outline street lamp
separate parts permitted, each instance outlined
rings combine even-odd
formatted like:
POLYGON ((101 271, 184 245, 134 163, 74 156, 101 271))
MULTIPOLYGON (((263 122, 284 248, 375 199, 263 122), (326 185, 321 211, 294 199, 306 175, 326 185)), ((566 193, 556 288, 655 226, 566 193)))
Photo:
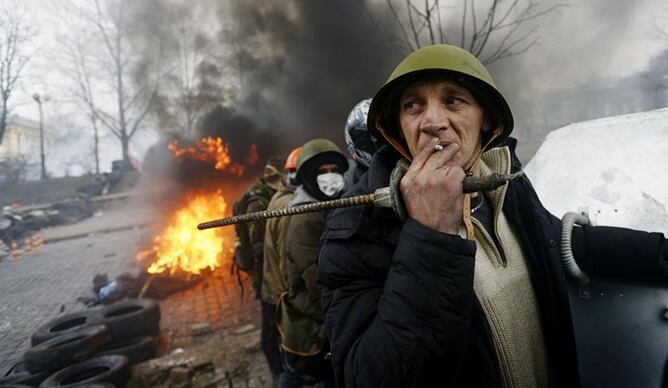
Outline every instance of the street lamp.
POLYGON ((39 121, 40 129, 40 148, 41 176, 40 174, 42 180, 46 180, 48 177, 46 171, 45 162, 44 139, 43 119, 42 98, 45 102, 49 100, 49 96, 45 96, 41 97, 39 93, 35 93, 32 97, 37 102, 39 109, 40 123, 39 121))

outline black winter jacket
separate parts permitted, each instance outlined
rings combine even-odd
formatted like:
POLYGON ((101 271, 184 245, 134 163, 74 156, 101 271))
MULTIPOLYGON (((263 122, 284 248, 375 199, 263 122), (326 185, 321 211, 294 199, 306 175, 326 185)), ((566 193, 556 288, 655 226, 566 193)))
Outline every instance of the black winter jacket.
MULTIPOLYGON (((331 340, 331 353, 338 387, 501 387, 501 376, 487 320, 473 290, 475 244, 459 237, 432 230, 411 219, 403 222, 390 210, 367 207, 339 209, 329 215, 319 257, 318 276, 326 318, 326 327, 331 340)), ((512 181, 507 190, 503 211, 518 233, 528 258, 532 282, 539 305, 550 367, 551 387, 579 387, 576 352, 565 276, 560 264, 559 254, 561 222, 543 207, 528 179, 512 181)), ((668 247, 662 234, 603 227, 574 228, 573 243, 575 255, 583 270, 592 275, 665 279, 663 253, 668 247)), ((346 195, 368 193, 389 183, 389 175, 398 157, 389 147, 375 154, 370 169, 346 195)), ((515 139, 507 139, 504 145, 509 146, 513 156, 512 171, 522 168, 514 153, 515 139)))

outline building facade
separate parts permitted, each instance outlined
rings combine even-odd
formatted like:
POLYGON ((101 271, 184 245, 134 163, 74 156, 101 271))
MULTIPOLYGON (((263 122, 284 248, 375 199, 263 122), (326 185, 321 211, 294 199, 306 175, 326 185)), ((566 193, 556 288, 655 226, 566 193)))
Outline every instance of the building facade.
MULTIPOLYGON (((19 116, 14 115, 9 117, 7 127, 4 136, 0 145, 0 182, 7 182, 25 180, 32 180, 39 179, 40 175, 40 135, 39 122, 19 116)), ((50 150, 53 146, 54 138, 45 127, 44 130, 44 151, 47 156, 50 150)))

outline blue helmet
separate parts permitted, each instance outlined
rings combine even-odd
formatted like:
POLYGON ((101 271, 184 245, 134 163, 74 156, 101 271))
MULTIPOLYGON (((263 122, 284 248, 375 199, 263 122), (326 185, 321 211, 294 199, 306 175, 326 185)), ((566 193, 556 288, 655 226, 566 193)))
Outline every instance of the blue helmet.
POLYGON ((349 115, 345 127, 344 134, 347 151, 356 162, 369 168, 372 154, 376 151, 376 145, 377 139, 368 131, 367 124, 367 117, 371 101, 371 99, 365 99, 354 106, 349 115))

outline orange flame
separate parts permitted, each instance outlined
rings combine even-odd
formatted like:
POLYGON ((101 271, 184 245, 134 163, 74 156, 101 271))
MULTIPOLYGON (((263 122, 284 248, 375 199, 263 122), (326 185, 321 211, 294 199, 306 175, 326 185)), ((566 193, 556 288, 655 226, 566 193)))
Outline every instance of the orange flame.
POLYGON ((196 227, 202 220, 209 219, 213 215, 224 215, 227 209, 227 205, 220 190, 210 193, 196 193, 188 195, 184 206, 179 209, 172 215, 168 225, 155 239, 152 247, 137 254, 137 259, 142 261, 155 256, 155 260, 146 271, 152 274, 168 271, 171 275, 180 270, 196 274, 207 268, 213 270, 221 265, 222 255, 226 253, 231 254, 234 250, 234 241, 235 235, 234 228, 217 228, 200 231, 196 227))
MULTIPOLYGON (((207 163, 213 164, 216 170, 221 171, 240 176, 245 172, 245 167, 231 160, 228 144, 224 142, 222 138, 207 137, 198 140, 195 147, 180 147, 177 140, 171 142, 168 147, 176 158, 186 157, 207 163)), ((256 163, 259 157, 255 144, 252 144, 249 150, 249 154, 247 160, 249 165, 256 163)))
POLYGON ((249 165, 253 165, 258 161, 259 157, 259 156, 256 144, 251 144, 249 151, 247 160, 249 165))

